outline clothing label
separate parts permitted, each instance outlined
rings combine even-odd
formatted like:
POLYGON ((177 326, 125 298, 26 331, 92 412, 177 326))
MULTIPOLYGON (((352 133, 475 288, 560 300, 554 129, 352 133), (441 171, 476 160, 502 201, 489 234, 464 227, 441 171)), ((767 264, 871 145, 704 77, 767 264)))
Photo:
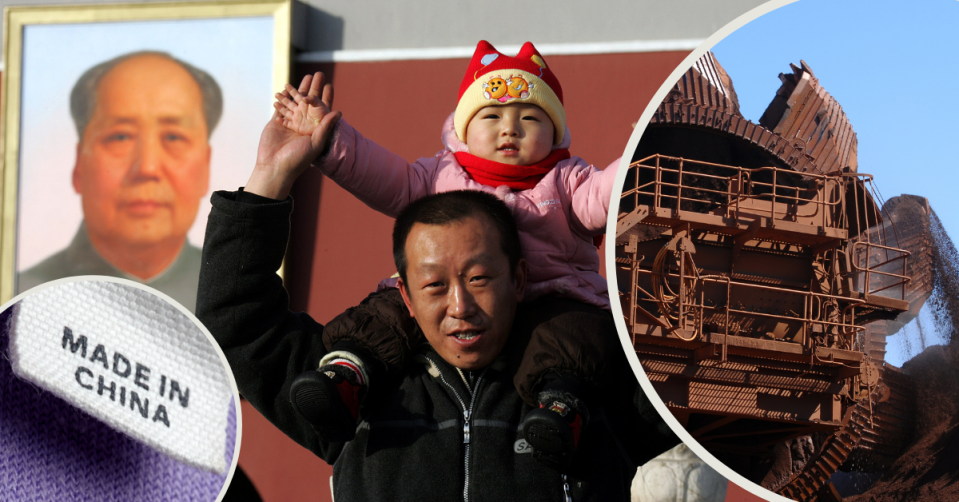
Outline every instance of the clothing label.
POLYGON ((226 370, 211 341, 188 316, 164 300, 136 287, 115 282, 93 280, 60 283, 33 293, 19 302, 11 319, 9 356, 15 373, 122 432, 182 462, 219 473, 227 469, 224 454, 228 413, 232 392, 226 370))

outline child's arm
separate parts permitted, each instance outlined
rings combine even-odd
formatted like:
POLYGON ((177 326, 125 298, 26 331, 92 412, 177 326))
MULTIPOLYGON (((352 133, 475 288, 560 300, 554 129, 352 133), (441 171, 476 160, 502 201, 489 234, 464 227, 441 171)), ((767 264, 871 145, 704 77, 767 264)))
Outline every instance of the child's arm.
POLYGON ((566 188, 572 201, 570 209, 570 225, 573 230, 585 237, 591 237, 605 232, 610 200, 620 159, 616 159, 605 170, 601 171, 592 166, 584 167, 575 167, 565 176, 566 188))
POLYGON ((452 155, 442 153, 433 157, 423 158, 411 163, 365 137, 344 120, 340 120, 328 151, 315 163, 323 174, 369 207, 381 213, 394 218, 411 202, 429 194, 435 193, 437 181, 443 168, 451 164, 452 155))
MULTIPOLYGON (((370 207, 393 218, 411 201, 432 193, 433 178, 438 159, 425 159, 412 164, 364 137, 344 121, 337 121, 337 133, 324 133, 330 136, 325 153, 316 160, 316 165, 328 177, 370 207)), ((314 77, 309 94, 304 95, 303 84, 298 91, 289 85, 283 94, 278 94, 274 106, 282 118, 279 123, 289 131, 303 136, 316 135, 326 119, 332 113, 325 96, 323 101, 318 99, 317 77, 314 77)))
POLYGON ((290 95, 302 110, 300 116, 290 113, 290 118, 280 111, 287 107, 279 103, 275 104, 276 111, 262 132, 258 148, 256 164, 244 191, 274 199, 285 200, 295 180, 325 149, 334 126, 342 114, 331 110, 334 90, 330 84, 324 84, 324 75, 318 72, 304 77, 298 90, 288 85, 286 94, 277 94, 278 101, 290 100, 290 95), (308 130, 309 135, 298 132, 308 130), (322 88, 322 100, 319 94, 322 88))

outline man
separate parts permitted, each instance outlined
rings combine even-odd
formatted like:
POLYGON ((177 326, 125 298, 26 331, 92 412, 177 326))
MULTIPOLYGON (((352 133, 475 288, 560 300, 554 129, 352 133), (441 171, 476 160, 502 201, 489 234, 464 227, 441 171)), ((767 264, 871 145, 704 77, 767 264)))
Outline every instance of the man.
POLYGON ((191 310, 195 305, 201 251, 187 242, 187 233, 195 219, 201 199, 208 189, 211 148, 207 140, 222 114, 222 96, 219 86, 207 73, 161 52, 139 52, 123 55, 90 68, 78 79, 71 94, 71 111, 79 138, 72 179, 74 188, 81 198, 84 220, 69 246, 18 276, 19 292, 47 281, 74 275, 102 275, 123 277, 144 283, 164 292, 191 310))
POLYGON ((284 433, 334 466, 333 488, 335 500, 564 500, 627 500, 635 467, 678 442, 640 394, 634 393, 635 383, 623 356, 610 363, 622 371, 621 386, 606 391, 609 397, 582 434, 576 459, 568 471, 560 472, 534 459, 518 426, 531 407, 522 402, 513 384, 513 362, 525 344, 512 323, 525 286, 526 270, 518 250, 515 224, 508 208, 489 193, 451 192, 414 201, 399 217, 393 243, 398 269, 404 273, 404 300, 429 343, 415 348, 416 359, 398 378, 381 380, 375 409, 360 409, 361 422, 354 439, 347 443, 325 442, 288 400, 294 377, 314 368, 325 352, 320 335, 324 328, 306 314, 289 312, 287 295, 276 272, 285 253, 292 202, 287 196, 294 180, 323 149, 337 116, 323 119, 313 139, 286 135, 276 114, 261 136, 256 167, 244 192, 215 192, 206 237, 197 314, 214 335, 230 362, 241 394, 284 433), (635 399, 643 400, 642 411, 636 412, 635 399))

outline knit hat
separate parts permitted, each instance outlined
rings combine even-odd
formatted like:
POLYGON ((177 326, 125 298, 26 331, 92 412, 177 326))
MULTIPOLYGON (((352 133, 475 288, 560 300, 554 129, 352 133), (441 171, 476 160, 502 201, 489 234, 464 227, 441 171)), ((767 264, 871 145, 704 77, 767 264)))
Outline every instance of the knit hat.
POLYGON ((526 103, 538 106, 546 112, 554 125, 554 145, 562 142, 565 132, 565 115, 561 85, 531 42, 526 42, 515 57, 504 56, 485 40, 479 42, 460 87, 458 104, 454 116, 454 127, 458 138, 465 143, 467 125, 474 115, 483 107, 516 103, 526 103))

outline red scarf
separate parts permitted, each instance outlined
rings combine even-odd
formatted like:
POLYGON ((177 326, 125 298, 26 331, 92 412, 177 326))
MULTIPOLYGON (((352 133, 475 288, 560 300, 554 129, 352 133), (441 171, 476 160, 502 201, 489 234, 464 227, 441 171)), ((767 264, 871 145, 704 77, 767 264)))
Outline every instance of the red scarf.
POLYGON ((481 184, 493 187, 505 185, 515 190, 531 189, 560 161, 571 158, 568 149, 558 149, 553 151, 543 160, 535 164, 527 166, 517 166, 484 159, 465 152, 459 152, 453 153, 460 165, 465 169, 472 179, 481 184))
MULTIPOLYGON (((567 149, 558 149, 553 151, 543 160, 533 165, 527 166, 516 166, 488 160, 463 152, 453 153, 460 164, 475 181, 484 185, 494 187, 505 185, 512 189, 519 190, 531 189, 560 161, 568 159, 572 156, 567 149)), ((596 247, 600 246, 603 240, 603 235, 594 236, 593 243, 596 247)))

